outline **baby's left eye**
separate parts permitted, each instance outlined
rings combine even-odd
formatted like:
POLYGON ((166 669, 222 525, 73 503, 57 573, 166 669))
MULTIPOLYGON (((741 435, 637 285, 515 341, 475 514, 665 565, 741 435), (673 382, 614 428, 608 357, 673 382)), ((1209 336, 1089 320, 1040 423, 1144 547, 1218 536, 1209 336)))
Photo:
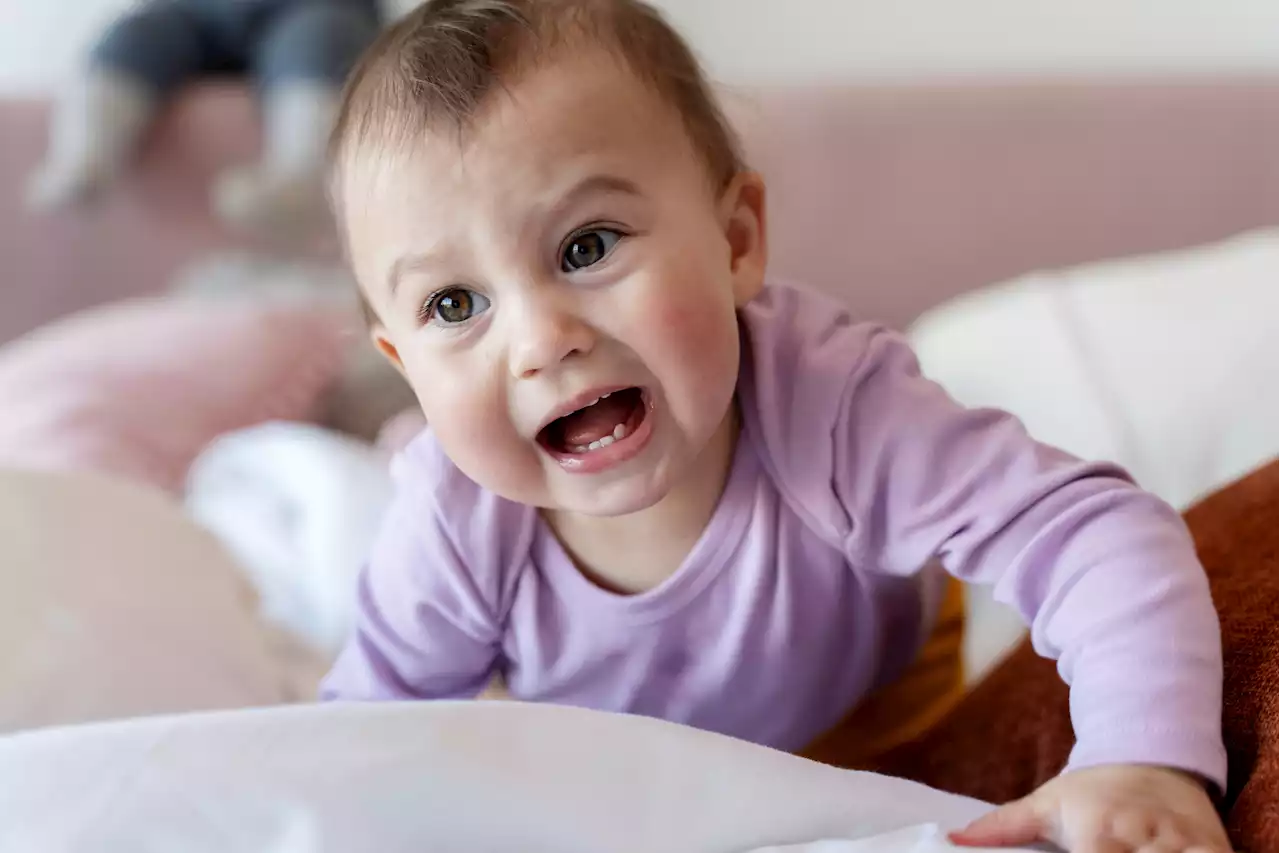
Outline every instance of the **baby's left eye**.
POLYGON ((567 244, 563 250, 561 258, 561 270, 567 273, 584 269, 597 263, 607 256, 623 235, 618 232, 607 228, 595 228, 575 235, 567 244))

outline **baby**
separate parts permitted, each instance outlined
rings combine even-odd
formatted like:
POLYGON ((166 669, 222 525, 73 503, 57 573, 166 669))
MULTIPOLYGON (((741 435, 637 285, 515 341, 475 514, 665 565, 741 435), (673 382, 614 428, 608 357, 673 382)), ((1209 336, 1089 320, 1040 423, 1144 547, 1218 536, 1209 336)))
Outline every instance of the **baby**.
POLYGON ((329 700, 473 698, 498 677, 512 697, 650 715, 797 752, 839 727, 874 752, 913 735, 943 712, 959 690, 956 580, 991 584, 1028 619, 1035 644, 1071 685, 1076 744, 1067 773, 954 836, 963 845, 1004 845, 1046 840, 1076 851, 1228 851, 1207 789, 1224 785, 1220 641, 1206 580, 1179 516, 1111 466, 1084 463, 1030 439, 1011 415, 963 409, 924 377, 903 340, 810 293, 764 284, 767 254, 764 181, 748 169, 690 51, 654 10, 636 0, 437 0, 417 8, 373 45, 350 82, 334 139, 333 196, 378 347, 412 384, 430 427, 398 459, 399 492, 358 586, 359 627, 322 689, 329 700))

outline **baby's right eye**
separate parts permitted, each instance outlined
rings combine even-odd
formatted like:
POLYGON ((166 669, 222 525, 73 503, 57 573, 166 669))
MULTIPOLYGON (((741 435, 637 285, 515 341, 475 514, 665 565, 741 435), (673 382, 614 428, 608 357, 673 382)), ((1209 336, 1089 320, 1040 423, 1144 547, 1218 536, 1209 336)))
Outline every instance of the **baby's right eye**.
POLYGON ((438 321, 447 325, 456 325, 467 321, 487 310, 490 304, 486 297, 469 289, 458 287, 452 287, 440 291, 428 298, 419 311, 420 320, 425 323, 438 321))

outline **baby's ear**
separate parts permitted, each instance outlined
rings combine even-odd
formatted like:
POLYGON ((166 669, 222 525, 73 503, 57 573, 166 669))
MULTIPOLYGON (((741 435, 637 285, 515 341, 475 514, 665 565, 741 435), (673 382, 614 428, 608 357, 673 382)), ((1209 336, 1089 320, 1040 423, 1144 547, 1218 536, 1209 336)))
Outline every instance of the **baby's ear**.
POLYGON ((762 176, 757 172, 743 171, 735 175, 721 196, 721 216, 730 250, 730 268, 736 305, 741 306, 753 300, 763 287, 767 258, 765 184, 762 176))
POLYGON ((375 347, 379 352, 403 377, 407 378, 404 366, 396 348, 387 335, 385 328, 379 324, 372 324, 369 330, 370 337, 375 347))

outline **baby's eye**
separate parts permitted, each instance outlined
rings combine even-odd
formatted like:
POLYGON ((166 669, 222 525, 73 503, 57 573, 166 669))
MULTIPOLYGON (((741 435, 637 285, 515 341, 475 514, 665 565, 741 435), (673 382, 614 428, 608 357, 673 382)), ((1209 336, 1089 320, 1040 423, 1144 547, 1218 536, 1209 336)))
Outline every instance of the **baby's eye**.
POLYGON ((623 235, 609 228, 596 228, 575 234, 564 248, 561 259, 561 268, 564 273, 573 272, 592 266, 606 257, 623 235))
POLYGON ((439 292, 431 297, 423 307, 422 312, 425 323, 437 320, 445 324, 457 324, 462 323, 484 312, 490 305, 489 300, 481 294, 459 287, 454 287, 439 292))

